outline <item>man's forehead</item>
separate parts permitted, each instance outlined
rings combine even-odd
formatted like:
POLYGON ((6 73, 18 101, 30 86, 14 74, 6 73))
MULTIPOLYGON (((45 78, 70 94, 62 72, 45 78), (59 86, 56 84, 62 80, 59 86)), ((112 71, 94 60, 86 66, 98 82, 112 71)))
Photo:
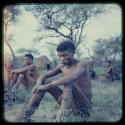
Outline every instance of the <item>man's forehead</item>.
POLYGON ((24 56, 24 59, 29 59, 28 56, 24 56))
POLYGON ((69 50, 65 50, 63 51, 58 51, 58 55, 67 54, 72 52, 69 50))

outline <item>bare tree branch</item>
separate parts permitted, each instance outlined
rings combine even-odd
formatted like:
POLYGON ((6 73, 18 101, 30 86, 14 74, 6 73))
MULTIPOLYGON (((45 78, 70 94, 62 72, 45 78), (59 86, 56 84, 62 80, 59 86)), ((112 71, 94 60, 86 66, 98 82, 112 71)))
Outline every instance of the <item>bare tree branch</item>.
POLYGON ((47 36, 50 37, 61 37, 63 35, 54 35, 56 36, 52 35, 47 36))
MULTIPOLYGON (((37 17, 40 23, 43 27, 45 29, 49 31, 51 31, 57 34, 58 35, 52 35, 46 37, 58 37, 63 36, 61 37, 67 38, 71 40, 72 40, 76 47, 78 47, 78 45, 84 41, 83 35, 84 27, 86 26, 88 19, 90 19, 89 17, 98 15, 102 9, 100 6, 96 5, 84 5, 82 6, 77 4, 73 4, 73 6, 71 6, 67 4, 63 5, 65 6, 61 5, 54 5, 50 6, 52 5, 45 6, 44 4, 44 8, 41 4, 41 10, 43 10, 39 13, 37 10, 37 7, 36 10, 34 6, 33 10, 35 11, 31 11, 35 14, 38 15, 37 17), (99 8, 98 12, 95 12, 96 7, 97 8, 99 8), (69 32, 66 32, 62 29, 65 29, 69 32)), ((42 28, 40 25, 41 29, 39 30, 42 30, 42 28)))
POLYGON ((62 8, 61 8, 57 10, 54 12, 52 12, 52 15, 54 15, 54 14, 59 12, 60 11, 64 10, 66 8, 64 7, 62 8))
POLYGON ((46 42, 48 43, 46 44, 50 44, 56 46, 59 44, 53 43, 46 42))
POLYGON ((83 30, 83 28, 87 20, 87 15, 84 19, 84 22, 83 22, 80 30, 79 39, 76 45, 77 47, 81 41, 81 37, 83 30))
POLYGON ((89 56, 94 60, 95 59, 91 54, 90 49, 84 44, 83 43, 84 48, 88 51, 89 56))
POLYGON ((48 29, 50 29, 63 36, 63 37, 71 39, 68 35, 64 35, 62 32, 58 31, 58 29, 52 27, 46 26, 44 26, 48 29))

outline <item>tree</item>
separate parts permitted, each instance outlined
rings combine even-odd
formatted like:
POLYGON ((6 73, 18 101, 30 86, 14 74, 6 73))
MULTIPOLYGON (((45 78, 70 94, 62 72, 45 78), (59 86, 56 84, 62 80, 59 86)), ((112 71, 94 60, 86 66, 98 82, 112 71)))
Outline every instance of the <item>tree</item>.
POLYGON ((92 17, 102 13, 105 9, 105 6, 100 4, 62 4, 58 5, 58 4, 47 5, 43 4, 44 5, 30 5, 25 7, 27 11, 31 11, 38 21, 40 25, 38 31, 41 32, 41 36, 39 40, 42 39, 44 38, 42 37, 48 37, 65 38, 73 41, 76 47, 77 48, 80 44, 80 43, 84 42, 85 35, 84 33, 84 29, 87 24, 87 21, 92 17), (45 32, 45 34, 41 31, 47 31, 48 33, 45 32), (46 35, 47 33, 48 35, 48 36, 46 35))
POLYGON ((21 48, 17 50, 17 53, 23 54, 26 53, 31 53, 35 55, 39 55, 40 54, 38 50, 33 48, 29 49, 23 48, 21 48))
POLYGON ((59 63, 59 59, 56 53, 56 48, 57 44, 51 43, 46 43, 49 44, 49 48, 48 46, 49 50, 49 54, 51 58, 53 61, 53 67, 57 66, 59 63))
POLYGON ((12 40, 12 35, 8 35, 7 33, 8 29, 8 26, 13 23, 15 23, 17 18, 16 17, 21 14, 21 12, 19 8, 19 6, 13 5, 9 5, 5 6, 5 7, 3 11, 4 13, 4 18, 3 16, 4 20, 3 18, 4 22, 4 37, 3 35, 4 40, 3 38, 4 44, 5 42, 10 49, 13 57, 14 62, 16 58, 15 59, 15 55, 11 46, 9 42, 7 41, 12 40))
POLYGON ((99 39, 96 41, 96 45, 94 47, 94 56, 96 60, 99 60, 97 61, 101 63, 99 64, 103 64, 105 61, 109 60, 113 61, 111 62, 116 66, 114 67, 118 67, 120 70, 121 72, 122 65, 121 67, 122 63, 121 65, 122 61, 122 35, 117 35, 119 36, 108 38, 110 39, 99 39))

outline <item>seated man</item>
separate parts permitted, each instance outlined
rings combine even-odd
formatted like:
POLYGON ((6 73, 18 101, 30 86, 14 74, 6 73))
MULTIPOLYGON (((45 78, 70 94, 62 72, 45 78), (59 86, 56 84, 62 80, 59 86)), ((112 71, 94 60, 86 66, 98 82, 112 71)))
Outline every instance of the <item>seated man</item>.
POLYGON ((106 67, 105 78, 109 81, 114 81, 113 77, 114 73, 114 69, 112 64, 111 61, 106 61, 106 67))
POLYGON ((74 58, 75 51, 75 47, 73 43, 69 41, 65 41, 61 43, 60 43, 57 48, 58 55, 60 59, 62 64, 59 66, 53 69, 46 74, 45 75, 41 75, 38 79, 36 85, 33 90, 33 94, 25 111, 24 113, 23 111, 23 116, 20 116, 16 119, 18 120, 27 122, 31 120, 31 116, 39 105, 41 100, 42 100, 45 93, 45 92, 49 92, 55 99, 60 105, 60 109, 57 113, 56 120, 58 122, 63 122, 73 114, 74 116, 79 115, 80 115, 82 119, 81 118, 82 121, 90 115, 91 103, 92 92, 91 91, 91 85, 89 73, 88 68, 88 63, 85 61, 79 61, 74 58), (64 77, 59 78, 53 77, 60 73, 63 73, 64 77), (64 89, 62 89, 57 86, 62 86, 60 85, 64 85, 64 89))
POLYGON ((96 73, 93 67, 94 67, 92 63, 89 68, 89 71, 91 79, 96 79, 97 78, 96 73))
POLYGON ((16 80, 16 77, 13 77, 16 75, 12 75, 11 72, 13 69, 18 67, 18 61, 14 53, 13 54, 13 50, 12 53, 12 59, 8 57, 11 57, 11 56, 7 57, 5 54, 4 65, 4 89, 8 89, 9 90, 13 84, 13 82, 17 81, 16 80))
POLYGON ((16 89, 18 88, 20 84, 23 84, 26 89, 35 85, 36 83, 37 78, 39 77, 39 73, 37 68, 33 63, 33 58, 32 54, 26 54, 24 57, 25 62, 24 63, 23 67, 16 69, 11 71, 12 77, 15 80, 13 84, 15 84, 12 86, 16 89))
MULTIPOLYGON (((7 72, 5 77, 8 77, 4 79, 6 80, 7 78, 7 82, 8 88, 7 86, 8 89, 12 87, 16 81, 17 79, 17 75, 16 74, 12 74, 11 72, 14 68, 14 66, 13 65, 8 63, 6 67, 7 70, 4 71, 8 71, 7 72)), ((5 87, 6 89, 6 86, 5 87)))

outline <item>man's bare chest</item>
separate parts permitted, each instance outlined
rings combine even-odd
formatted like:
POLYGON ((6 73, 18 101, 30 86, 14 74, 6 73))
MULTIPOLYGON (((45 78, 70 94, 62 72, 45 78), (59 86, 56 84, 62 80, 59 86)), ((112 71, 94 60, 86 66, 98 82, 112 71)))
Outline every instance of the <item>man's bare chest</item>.
POLYGON ((67 66, 66 66, 61 69, 63 74, 66 75, 67 75, 73 72, 77 67, 77 65, 74 65, 69 67, 67 66))

